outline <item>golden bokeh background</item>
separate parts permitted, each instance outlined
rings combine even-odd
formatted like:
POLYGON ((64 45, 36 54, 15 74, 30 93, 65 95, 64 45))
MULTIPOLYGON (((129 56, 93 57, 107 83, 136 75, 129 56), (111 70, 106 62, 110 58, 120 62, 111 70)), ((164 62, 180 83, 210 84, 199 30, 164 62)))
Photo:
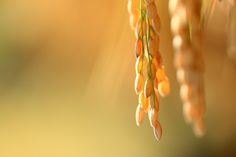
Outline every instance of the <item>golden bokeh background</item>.
POLYGON ((133 51, 135 37, 129 26, 126 0, 33 0, 0 0, 0 157, 134 157, 152 157, 159 156, 166 157, 235 156, 236 140, 236 125, 235 121, 236 109, 236 64, 227 57, 226 50, 226 17, 227 7, 218 4, 216 10, 210 20, 205 32, 204 44, 206 97, 207 109, 207 135, 200 139, 195 137, 190 126, 186 124, 182 115, 182 106, 179 96, 179 86, 175 77, 175 69, 173 65, 173 54, 169 22, 170 18, 168 12, 168 0, 157 1, 158 10, 162 21, 161 42, 161 50, 171 84, 171 94, 166 98, 161 100, 160 120, 162 124, 164 133, 160 143, 156 142, 147 119, 140 128, 136 127, 134 117, 137 101, 133 85, 135 74, 135 59, 133 51))

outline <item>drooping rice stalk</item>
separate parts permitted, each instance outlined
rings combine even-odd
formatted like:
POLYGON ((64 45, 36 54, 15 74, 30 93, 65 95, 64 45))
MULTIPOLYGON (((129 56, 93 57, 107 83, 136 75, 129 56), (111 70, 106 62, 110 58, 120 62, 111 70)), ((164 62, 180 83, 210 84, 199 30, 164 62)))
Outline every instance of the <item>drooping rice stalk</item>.
POLYGON ((165 69, 162 62, 162 58, 159 50, 160 38, 160 27, 161 27, 159 15, 158 16, 156 5, 154 0, 128 0, 128 11, 130 16, 130 20, 131 28, 134 30, 136 38, 135 50, 136 60, 136 69, 135 90, 138 97, 138 105, 136 111, 136 122, 138 126, 142 123, 145 113, 147 113, 150 121, 150 126, 153 128, 154 134, 158 142, 161 138, 162 134, 162 128, 160 124, 158 116, 159 106, 159 95, 164 96, 168 95, 170 88, 168 77, 166 76, 165 69))
POLYGON ((175 66, 177 70, 177 78, 180 85, 180 95, 183 102, 183 113, 185 118, 187 122, 193 124, 194 131, 197 136, 202 136, 204 133, 204 115, 205 111, 204 88, 203 74, 204 70, 204 66, 202 52, 202 37, 201 14, 201 9, 202 5, 201 0, 169 0, 169 9, 171 17, 171 28, 173 35, 173 45, 175 52, 175 66))

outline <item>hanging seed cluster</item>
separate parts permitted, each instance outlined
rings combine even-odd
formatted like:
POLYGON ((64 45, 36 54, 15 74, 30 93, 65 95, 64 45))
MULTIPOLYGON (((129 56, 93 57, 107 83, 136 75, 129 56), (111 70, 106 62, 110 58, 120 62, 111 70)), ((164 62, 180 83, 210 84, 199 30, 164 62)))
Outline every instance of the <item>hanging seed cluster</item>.
POLYGON ((201 17, 201 0, 169 0, 169 9, 171 17, 171 28, 173 35, 173 45, 175 52, 175 66, 177 69, 177 78, 180 85, 180 95, 183 102, 183 113, 185 118, 187 122, 193 124, 194 131, 197 136, 202 136, 204 133, 204 114, 205 110, 204 99, 204 92, 203 75, 204 67, 202 55, 202 42, 201 17))
POLYGON ((136 122, 138 126, 142 123, 144 119, 145 113, 148 113, 150 124, 153 129, 155 137, 159 141, 162 135, 162 129, 158 118, 159 106, 159 95, 164 96, 168 95, 170 88, 168 77, 166 75, 159 50, 160 38, 160 19, 158 15, 156 5, 154 0, 128 0, 128 10, 130 17, 130 24, 135 33, 136 39, 135 47, 136 65, 136 69, 135 90, 138 97, 138 105, 136 111, 136 122))

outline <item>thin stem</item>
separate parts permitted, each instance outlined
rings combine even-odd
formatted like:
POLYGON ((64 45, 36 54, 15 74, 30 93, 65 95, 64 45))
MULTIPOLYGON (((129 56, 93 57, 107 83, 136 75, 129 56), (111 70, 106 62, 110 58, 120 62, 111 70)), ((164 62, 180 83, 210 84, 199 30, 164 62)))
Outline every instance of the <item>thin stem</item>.
POLYGON ((143 3, 142 5, 142 0, 140 0, 140 21, 141 27, 140 25, 141 33, 142 33, 141 36, 142 46, 142 50, 143 54, 141 54, 142 60, 142 70, 143 72, 144 62, 144 55, 143 55, 145 50, 144 49, 143 33, 143 19, 144 15, 143 17, 142 7, 143 3))
POLYGON ((150 70, 148 74, 149 79, 151 78, 152 83, 152 87, 153 99, 154 104, 152 104, 150 105, 154 105, 151 107, 154 108, 156 107, 154 106, 156 99, 155 99, 156 97, 155 92, 154 77, 152 75, 152 57, 149 50, 149 45, 148 41, 150 40, 150 22, 148 16, 146 15, 147 24, 144 26, 147 26, 147 32, 145 36, 146 42, 147 56, 148 60, 149 64, 148 62, 150 70))

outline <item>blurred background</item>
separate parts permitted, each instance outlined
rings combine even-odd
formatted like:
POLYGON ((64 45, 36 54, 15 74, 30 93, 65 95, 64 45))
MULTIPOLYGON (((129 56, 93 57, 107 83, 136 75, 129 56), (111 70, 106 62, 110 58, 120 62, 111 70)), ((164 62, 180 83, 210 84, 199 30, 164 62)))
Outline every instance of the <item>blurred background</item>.
POLYGON ((162 21, 161 42, 161 50, 166 68, 171 82, 171 94, 166 98, 161 100, 160 120, 163 127, 163 137, 160 143, 156 142, 147 119, 140 128, 136 127, 134 116, 138 99, 135 94, 133 84, 135 77, 135 57, 133 52, 135 37, 130 28, 126 0, 92 0, 88 1, 80 0, 0 0, 0 157, 113 157, 153 157, 158 156, 167 157, 236 156, 236 125, 235 121, 236 109, 236 63, 227 57, 227 22, 228 8, 224 5, 217 3, 216 9, 207 26, 205 32, 204 44, 206 97, 207 109, 207 135, 200 139, 195 137, 190 126, 186 124, 182 115, 182 106, 179 96, 179 86, 176 80, 175 69, 173 63, 172 37, 169 24, 168 0, 157 1, 158 10, 162 21))

